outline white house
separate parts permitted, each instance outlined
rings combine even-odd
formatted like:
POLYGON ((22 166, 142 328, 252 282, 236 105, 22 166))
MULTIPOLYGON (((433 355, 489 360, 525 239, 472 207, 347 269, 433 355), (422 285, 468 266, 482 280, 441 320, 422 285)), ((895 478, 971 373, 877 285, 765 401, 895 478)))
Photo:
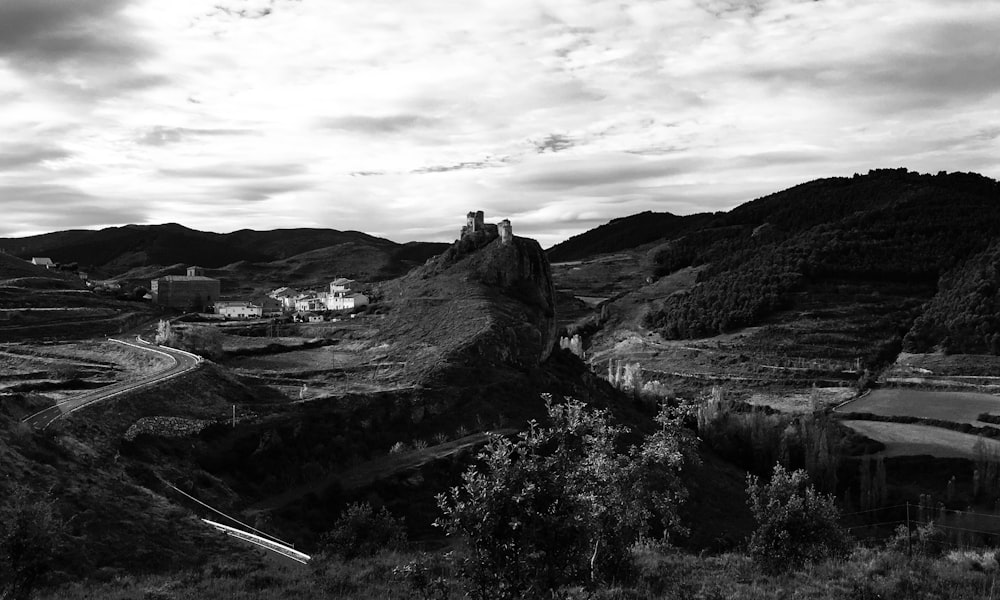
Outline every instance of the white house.
POLYGON ((45 257, 33 257, 31 260, 32 264, 40 266, 43 266, 47 269, 53 268, 55 265, 53 261, 49 258, 45 257))
POLYGON ((350 310, 365 305, 369 304, 369 298, 363 294, 357 293, 349 293, 336 295, 331 294, 327 298, 326 308, 330 310, 350 310))
POLYGON ((298 312, 309 312, 326 310, 326 294, 321 295, 313 295, 303 296, 294 300, 294 309, 298 312))
POLYGON ((263 312, 261 306, 247 301, 220 301, 215 303, 215 312, 225 318, 243 319, 260 318, 263 312))
POLYGON ((330 291, 326 299, 326 308, 329 310, 351 310, 361 306, 369 304, 369 298, 363 294, 352 291, 352 287, 355 282, 354 280, 343 278, 339 278, 330 283, 330 291))

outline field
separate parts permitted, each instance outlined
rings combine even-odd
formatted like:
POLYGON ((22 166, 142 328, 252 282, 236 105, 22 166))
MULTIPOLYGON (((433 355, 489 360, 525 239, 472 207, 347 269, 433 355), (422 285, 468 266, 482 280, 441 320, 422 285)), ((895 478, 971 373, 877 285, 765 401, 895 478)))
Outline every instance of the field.
POLYGON ((157 354, 140 351, 121 344, 107 341, 87 341, 76 343, 25 344, 0 344, 0 392, 38 392, 51 399, 58 400, 80 389, 98 387, 112 383, 138 379, 148 374, 162 369, 168 365, 167 359, 157 354))
POLYGON ((977 455, 975 447, 980 440, 993 452, 1000 452, 1000 442, 933 426, 869 421, 845 420, 841 423, 862 434, 885 444, 886 448, 880 455, 888 457, 929 455, 940 458, 959 458, 974 459, 977 455))
POLYGON ((978 416, 983 413, 1000 414, 1000 397, 991 394, 968 392, 940 391, 929 391, 901 388, 876 389, 869 394, 837 410, 840 414, 867 413, 886 416, 908 416, 946 421, 957 423, 967 423, 981 426, 989 424, 978 421, 978 416))
POLYGON ((856 395, 855 387, 830 387, 826 388, 814 388, 810 390, 784 390, 773 392, 762 391, 752 393, 747 400, 748 405, 768 406, 779 411, 789 413, 806 413, 811 412, 816 408, 826 408, 833 407, 846 401, 856 395))

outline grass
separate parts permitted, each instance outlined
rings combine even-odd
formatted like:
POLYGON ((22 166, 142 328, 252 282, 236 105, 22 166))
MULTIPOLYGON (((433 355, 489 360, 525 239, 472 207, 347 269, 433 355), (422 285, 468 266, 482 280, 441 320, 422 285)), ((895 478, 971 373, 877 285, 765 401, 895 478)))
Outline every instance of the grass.
POLYGON ((979 425, 985 425, 977 419, 981 413, 1000 413, 1000 397, 983 393, 946 391, 925 391, 900 388, 876 389, 864 397, 841 408, 836 412, 848 415, 852 413, 868 413, 887 416, 908 416, 979 425))
POLYGON ((948 458, 952 457, 972 459, 976 457, 975 444, 981 439, 986 446, 1000 453, 1000 442, 994 440, 937 427, 925 425, 853 420, 841 420, 843 424, 867 437, 885 444, 886 448, 881 454, 888 457, 903 456, 928 455, 940 458, 948 458))
MULTIPOLYGON (((773 576, 763 575, 746 555, 731 553, 714 556, 699 556, 640 545, 633 550, 636 566, 634 576, 627 581, 566 588, 557 593, 557 598, 603 600, 737 599, 754 600, 791 599, 814 600, 853 599, 908 600, 912 598, 947 598, 957 600, 982 600, 1000 598, 995 551, 956 551, 940 557, 912 556, 889 550, 859 548, 844 559, 831 560, 794 572, 773 576)), ((219 559, 199 569, 158 576, 106 575, 104 581, 80 581, 67 583, 38 595, 39 600, 99 598, 110 600, 141 598, 164 600, 187 598, 225 598, 235 600, 259 600, 275 598, 387 600, 418 598, 445 600, 468 597, 456 567, 462 551, 447 553, 390 553, 343 563, 321 558, 307 569, 282 567, 253 556, 242 560, 219 559)))

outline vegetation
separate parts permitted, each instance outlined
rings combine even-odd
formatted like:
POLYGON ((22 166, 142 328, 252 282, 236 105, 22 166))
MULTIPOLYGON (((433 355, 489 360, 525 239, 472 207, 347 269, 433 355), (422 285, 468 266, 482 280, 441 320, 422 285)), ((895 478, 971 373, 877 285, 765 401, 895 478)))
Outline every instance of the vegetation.
MULTIPOLYGON (((777 311, 794 306, 797 292, 830 280, 936 282, 938 277, 984 251, 986 244, 1000 232, 1000 205, 996 181, 964 174, 930 176, 890 169, 851 179, 820 180, 743 205, 712 221, 712 225, 663 245, 654 255, 658 276, 686 266, 709 263, 691 292, 667 297, 661 310, 650 313, 646 323, 671 338, 700 337, 759 323, 777 311)), ((977 345, 992 344, 994 333, 1000 341, 1000 322, 989 316, 996 275, 982 275, 993 255, 982 255, 970 271, 954 276, 954 295, 942 299, 934 314, 910 340, 915 347, 942 337, 941 326, 976 330, 977 345), (969 290, 981 290, 980 297, 967 298, 969 290), (964 306, 953 318, 949 308, 964 306)))
POLYGON ((940 290, 917 320, 905 339, 905 347, 911 352, 927 352, 939 347, 948 353, 984 353, 1000 355, 1000 242, 995 242, 988 248, 971 259, 961 267, 943 277, 939 284, 940 290))
POLYGON ((7 493, 4 504, 0 507, 0 598, 10 598, 14 600, 23 600, 29 598, 54 565, 60 544, 63 540, 65 526, 55 509, 53 499, 46 497, 36 497, 28 488, 15 484, 7 493))
POLYGON ((629 548, 639 537, 657 532, 664 537, 680 529, 679 505, 687 495, 679 474, 690 458, 691 439, 665 408, 657 418, 661 428, 638 445, 623 451, 618 448, 619 439, 628 430, 610 423, 607 412, 587 410, 582 402, 571 400, 562 405, 547 403, 551 426, 542 427, 534 423, 514 441, 495 435, 479 457, 480 463, 463 473, 463 484, 438 497, 444 516, 439 523, 449 535, 461 536, 467 541, 470 556, 463 571, 469 582, 469 593, 476 598, 547 597, 552 591, 575 583, 620 581, 632 572, 629 548))
POLYGON ((572 237, 567 240, 548 249, 546 253, 552 262, 572 261, 597 254, 612 252, 630 248, 697 228, 711 219, 712 215, 707 213, 687 216, 679 216, 668 213, 645 212, 613 220, 596 228, 572 237))
POLYGON ((352 503, 344 511, 331 530, 321 537, 321 547, 327 554, 348 560, 360 557, 370 557, 381 551, 388 550, 398 550, 406 543, 406 528, 400 520, 392 516, 384 506, 375 512, 369 503, 352 503))
POLYGON ((748 478, 748 494, 751 508, 758 525, 748 545, 750 557, 767 572, 774 573, 797 569, 806 564, 845 555, 850 547, 847 535, 839 525, 840 515, 832 496, 819 494, 810 483, 805 470, 787 471, 779 464, 775 464, 769 483, 763 484, 755 475, 748 478))

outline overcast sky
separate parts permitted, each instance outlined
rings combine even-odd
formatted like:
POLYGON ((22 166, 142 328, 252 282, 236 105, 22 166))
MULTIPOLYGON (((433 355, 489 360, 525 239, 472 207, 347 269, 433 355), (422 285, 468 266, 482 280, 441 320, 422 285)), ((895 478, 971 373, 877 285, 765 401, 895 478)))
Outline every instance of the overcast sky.
POLYGON ((469 210, 484 209, 490 222, 510 217, 516 234, 537 238, 545 247, 616 217, 652 209, 680 214, 723 209, 816 178, 898 166, 926 172, 962 170, 1000 178, 1000 3, 995 0, 464 0, 0 0, 0 236, 22 236, 64 229, 173 222, 212 232, 309 226, 360 230, 392 239, 452 241, 469 210))

